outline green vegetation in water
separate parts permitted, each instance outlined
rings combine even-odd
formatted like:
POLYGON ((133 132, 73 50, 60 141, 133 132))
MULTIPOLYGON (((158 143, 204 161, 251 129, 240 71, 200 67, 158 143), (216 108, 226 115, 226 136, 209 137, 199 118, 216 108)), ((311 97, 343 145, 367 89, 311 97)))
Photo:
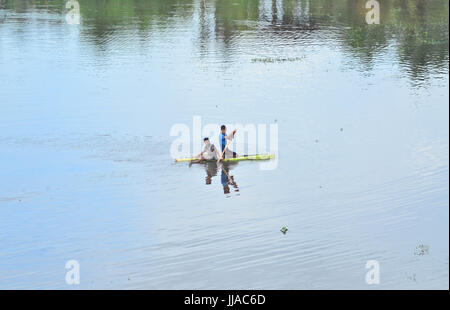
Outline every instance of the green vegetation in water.
POLYGON ((416 247, 414 254, 420 256, 428 255, 430 247, 427 245, 425 245, 421 244, 416 247))
POLYGON ((303 56, 301 57, 296 57, 290 58, 292 57, 282 58, 273 58, 269 57, 261 58, 254 58, 252 59, 252 63, 276 63, 291 62, 300 61, 304 59, 305 57, 303 56))
POLYGON ((280 231, 284 234, 287 234, 285 233, 289 230, 284 226, 283 226, 280 231))

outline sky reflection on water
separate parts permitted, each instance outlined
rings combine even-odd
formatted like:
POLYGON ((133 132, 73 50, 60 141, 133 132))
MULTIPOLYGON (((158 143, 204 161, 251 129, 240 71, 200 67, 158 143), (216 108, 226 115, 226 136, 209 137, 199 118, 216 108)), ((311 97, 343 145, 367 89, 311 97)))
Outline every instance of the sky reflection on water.
POLYGON ((448 288, 448 113, 448 1, 383 1, 380 25, 365 25, 365 1, 295 0, 261 1, 144 0, 80 1, 81 25, 65 24, 65 1, 7 1, 1 1, 0 19, 0 288, 69 288, 64 281, 66 260, 77 259, 82 268, 80 288, 225 289, 448 288), (173 123, 192 125, 194 115, 201 115, 203 123, 279 124, 279 166, 273 171, 260 171, 256 162, 221 166, 174 164, 169 152, 173 138, 168 134, 173 123), (364 283, 366 260, 379 259, 383 278, 377 288, 364 283), (430 252, 417 256, 417 247, 427 245, 430 252), (290 230, 284 235, 279 231, 284 225, 290 230))

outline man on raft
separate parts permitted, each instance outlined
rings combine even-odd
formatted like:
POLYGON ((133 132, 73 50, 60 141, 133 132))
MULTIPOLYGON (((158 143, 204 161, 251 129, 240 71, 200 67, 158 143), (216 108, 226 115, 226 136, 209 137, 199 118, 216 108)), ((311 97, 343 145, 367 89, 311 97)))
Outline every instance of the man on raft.
POLYGON ((221 133, 219 139, 221 146, 221 152, 216 148, 214 144, 210 143, 208 136, 204 138, 204 143, 205 145, 203 151, 194 157, 199 159, 190 162, 190 164, 194 163, 198 163, 206 160, 218 160, 218 162, 223 159, 228 158, 236 158, 238 153, 229 150, 228 146, 231 142, 237 130, 235 128, 230 135, 227 135, 226 130, 226 126, 222 124, 221 129, 221 133))
POLYGON ((219 141, 221 145, 221 149, 222 153, 224 156, 219 159, 231 158, 235 158, 237 157, 237 153, 232 151, 228 148, 229 142, 230 144, 237 130, 235 129, 233 130, 231 134, 227 135, 226 131, 227 129, 225 125, 221 125, 221 133, 219 137, 219 141))
POLYGON ((192 163, 198 163, 205 160, 217 160, 220 158, 221 154, 215 146, 214 144, 210 143, 209 138, 205 136, 204 140, 204 144, 205 144, 204 148, 202 152, 195 156, 195 158, 200 158, 196 160, 191 162, 192 163))

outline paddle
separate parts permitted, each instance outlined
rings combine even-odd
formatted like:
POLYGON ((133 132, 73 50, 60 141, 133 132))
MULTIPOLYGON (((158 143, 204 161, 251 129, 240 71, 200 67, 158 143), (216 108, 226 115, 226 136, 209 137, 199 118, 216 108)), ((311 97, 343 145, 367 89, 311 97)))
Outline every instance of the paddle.
POLYGON ((220 158, 218 159, 217 164, 219 163, 224 156, 224 154, 227 148, 231 141, 232 140, 228 140, 228 141, 222 153, 220 158))
POLYGON ((223 166, 221 167, 223 171, 231 183, 232 185, 237 187, 237 185, 233 178, 231 177, 230 176, 224 168, 223 166))

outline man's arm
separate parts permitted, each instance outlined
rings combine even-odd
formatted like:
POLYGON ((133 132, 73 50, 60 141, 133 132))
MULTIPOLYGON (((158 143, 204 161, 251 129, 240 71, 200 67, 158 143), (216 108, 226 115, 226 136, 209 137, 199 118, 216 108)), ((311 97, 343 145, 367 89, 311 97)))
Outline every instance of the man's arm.
POLYGON ((216 155, 217 153, 217 155, 218 160, 221 156, 221 154, 216 147, 214 148, 216 155))
POLYGON ((234 129, 231 134, 230 134, 224 137, 228 140, 231 141, 234 137, 235 134, 237 130, 235 129, 234 129))
POLYGON ((203 155, 204 151, 202 151, 202 152, 195 156, 193 157, 196 158, 197 158, 203 155))

